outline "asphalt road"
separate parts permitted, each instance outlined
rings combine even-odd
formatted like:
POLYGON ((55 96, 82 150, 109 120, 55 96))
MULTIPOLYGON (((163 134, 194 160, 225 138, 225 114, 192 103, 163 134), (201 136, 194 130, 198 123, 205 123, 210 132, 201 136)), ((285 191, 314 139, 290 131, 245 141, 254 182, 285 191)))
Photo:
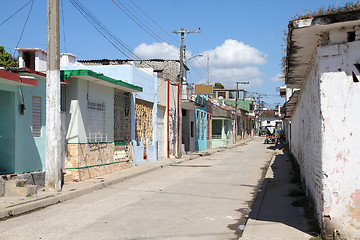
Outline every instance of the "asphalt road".
POLYGON ((268 164, 273 153, 263 142, 264 138, 256 138, 245 145, 230 149, 225 149, 214 154, 148 173, 109 187, 60 204, 48 207, 42 210, 0 222, 0 240, 13 239, 157 239, 238 239, 246 211, 254 197, 254 193, 264 171, 264 167, 268 164))

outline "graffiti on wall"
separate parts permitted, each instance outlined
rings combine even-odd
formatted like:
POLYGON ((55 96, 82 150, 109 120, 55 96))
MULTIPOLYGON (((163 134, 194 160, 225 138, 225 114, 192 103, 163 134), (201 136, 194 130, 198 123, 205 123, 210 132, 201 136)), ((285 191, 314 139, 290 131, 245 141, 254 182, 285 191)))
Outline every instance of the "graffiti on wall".
POLYGON ((169 144, 170 154, 171 152, 174 156, 176 153, 176 141, 177 131, 176 133, 177 128, 176 113, 176 109, 170 109, 169 112, 169 144))

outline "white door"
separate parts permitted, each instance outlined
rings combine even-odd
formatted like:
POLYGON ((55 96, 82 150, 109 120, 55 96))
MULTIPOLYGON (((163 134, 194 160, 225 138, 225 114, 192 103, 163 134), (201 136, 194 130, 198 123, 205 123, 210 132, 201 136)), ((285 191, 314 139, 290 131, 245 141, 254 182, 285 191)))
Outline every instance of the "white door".
POLYGON ((158 158, 160 159, 165 157, 164 154, 164 146, 165 142, 164 131, 164 124, 165 108, 158 106, 157 113, 157 132, 158 150, 158 158))

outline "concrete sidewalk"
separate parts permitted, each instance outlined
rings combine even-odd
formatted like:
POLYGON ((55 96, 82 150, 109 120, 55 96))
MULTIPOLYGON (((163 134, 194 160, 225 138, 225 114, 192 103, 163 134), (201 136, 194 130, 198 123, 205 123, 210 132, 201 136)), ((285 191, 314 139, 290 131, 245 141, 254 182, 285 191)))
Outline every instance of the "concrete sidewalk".
POLYGON ((296 185, 290 183, 291 163, 288 156, 285 151, 275 150, 276 154, 272 159, 270 166, 267 172, 262 186, 258 194, 241 238, 241 240, 294 240, 308 240, 313 236, 308 232, 310 228, 308 221, 304 216, 304 209, 301 207, 295 207, 291 204, 296 198, 288 196, 290 190, 296 188, 296 185))
MULTIPOLYGON (((37 195, 28 197, 0 197, 0 220, 10 217, 30 212, 42 208, 69 200, 110 186, 145 173, 170 166, 172 164, 177 164, 221 151, 218 147, 214 149, 209 149, 202 151, 185 155, 180 159, 163 159, 155 162, 133 167, 128 169, 124 169, 116 172, 92 179, 79 182, 67 182, 65 183, 61 192, 53 192, 39 191, 37 195)), ((244 144, 253 139, 248 139, 239 143, 227 146, 227 148, 232 148, 244 144)))

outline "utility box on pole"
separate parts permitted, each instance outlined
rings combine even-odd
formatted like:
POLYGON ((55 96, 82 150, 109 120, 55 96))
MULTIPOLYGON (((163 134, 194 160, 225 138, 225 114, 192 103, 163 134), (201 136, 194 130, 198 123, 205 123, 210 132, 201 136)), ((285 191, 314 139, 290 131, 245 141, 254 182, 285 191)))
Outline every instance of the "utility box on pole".
POLYGON ((46 160, 46 170, 45 179, 46 189, 50 191, 61 191, 61 186, 62 173, 61 170, 61 134, 60 130, 61 128, 60 105, 60 53, 59 8, 59 0, 47 0, 47 60, 46 83, 46 152, 45 156, 46 160))

